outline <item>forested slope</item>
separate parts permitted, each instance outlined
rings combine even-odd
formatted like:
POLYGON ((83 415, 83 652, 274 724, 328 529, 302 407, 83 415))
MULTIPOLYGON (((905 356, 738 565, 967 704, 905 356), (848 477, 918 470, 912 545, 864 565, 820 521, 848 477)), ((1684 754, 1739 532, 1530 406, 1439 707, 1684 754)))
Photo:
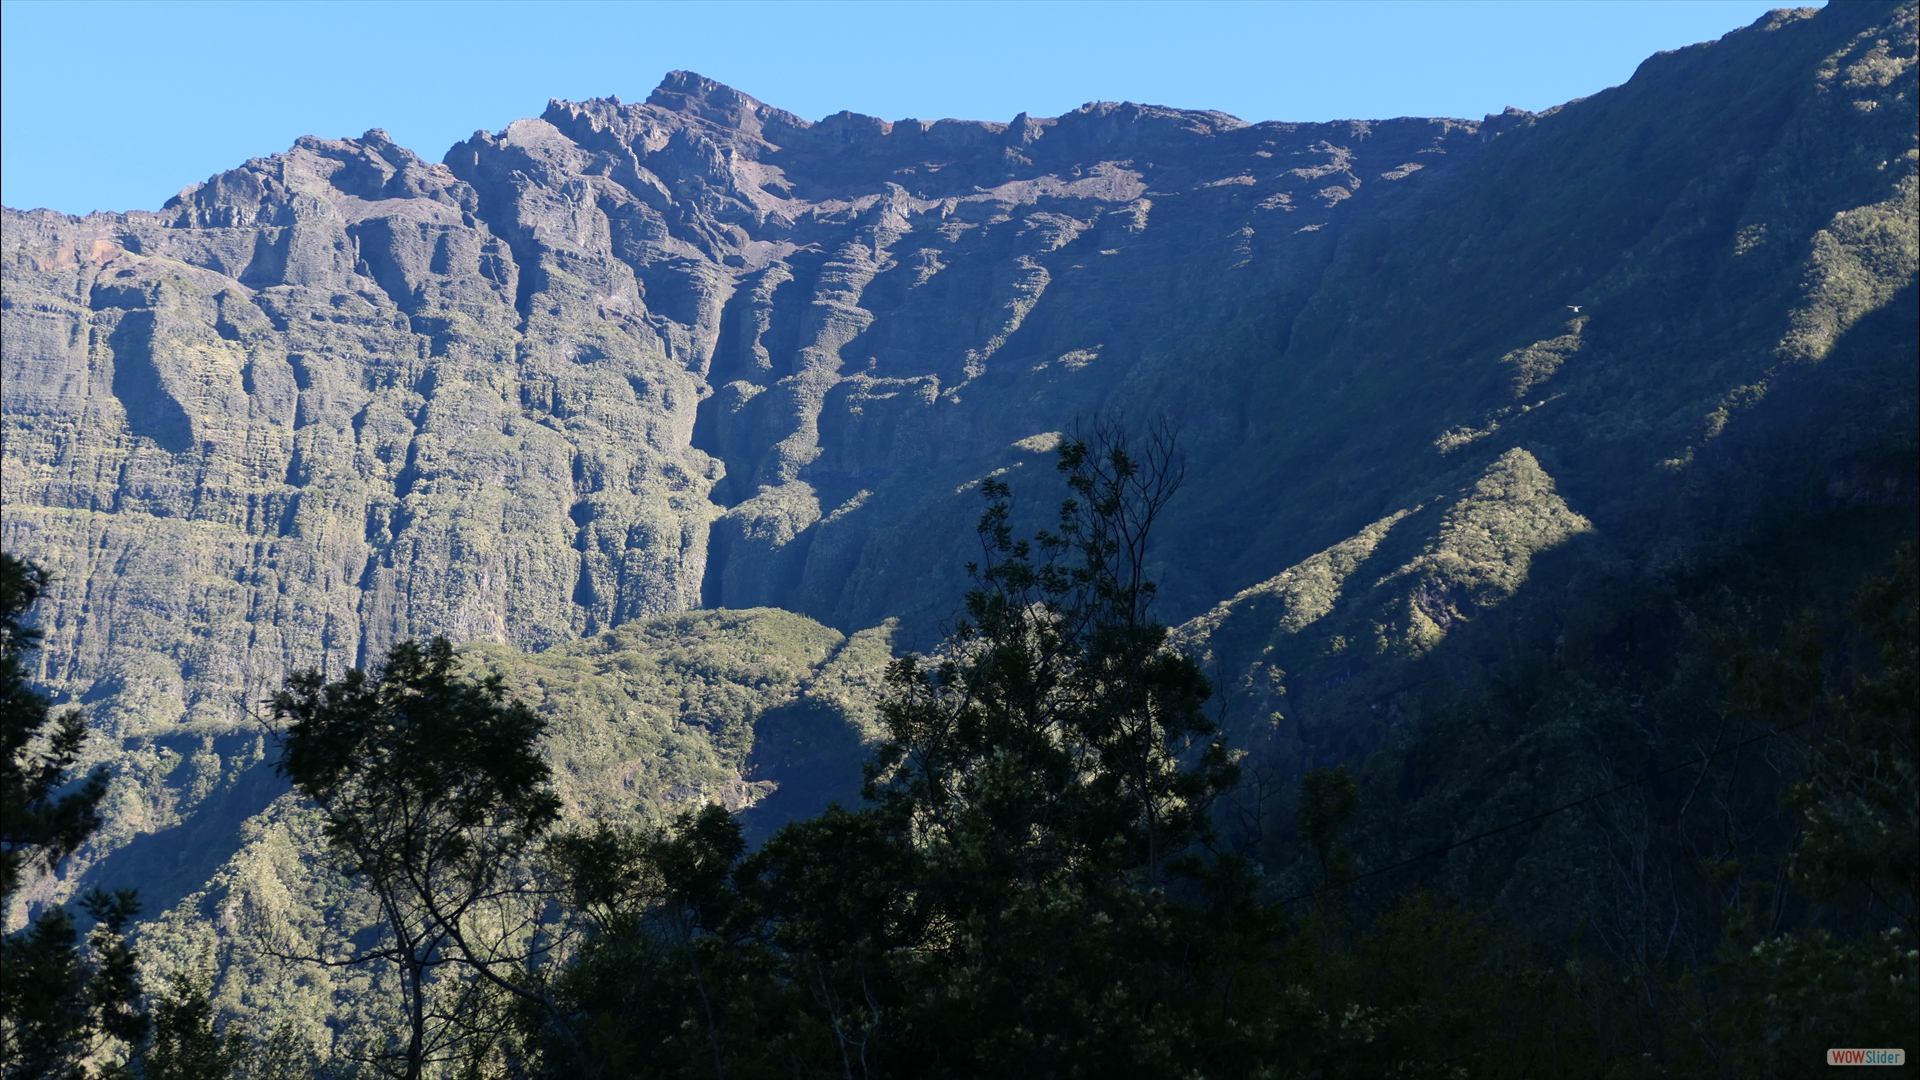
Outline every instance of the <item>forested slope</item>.
MULTIPOLYGON (((873 704, 889 653, 886 629, 846 637, 803 617, 769 609, 692 614, 646 620, 532 656, 498 645, 475 644, 463 657, 475 674, 502 673, 514 691, 549 721, 546 748, 568 820, 659 825, 674 813, 713 801, 741 815, 760 834, 789 818, 819 813, 830 799, 858 801, 861 762, 877 733, 873 704)), ((277 784, 273 803, 245 821, 228 821, 210 851, 111 858, 92 875, 107 886, 140 887, 154 924, 142 941, 154 984, 173 971, 217 972, 213 1000, 225 1013, 264 1033, 288 1024, 323 1056, 389 1019, 392 973, 378 968, 328 969, 286 960, 293 955, 332 955, 341 941, 360 941, 381 918, 370 895, 331 866, 313 810, 277 784), (201 877, 173 889, 163 869, 176 859, 198 868, 201 877)))

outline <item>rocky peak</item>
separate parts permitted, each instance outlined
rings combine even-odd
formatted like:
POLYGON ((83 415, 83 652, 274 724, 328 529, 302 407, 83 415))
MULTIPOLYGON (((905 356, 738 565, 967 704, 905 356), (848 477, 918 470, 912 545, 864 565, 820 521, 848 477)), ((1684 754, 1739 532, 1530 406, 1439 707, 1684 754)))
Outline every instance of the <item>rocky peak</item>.
POLYGON ((706 121, 721 127, 757 136, 769 125, 778 130, 804 130, 812 126, 810 122, 794 114, 769 106, 738 90, 693 72, 676 70, 668 73, 646 101, 645 107, 706 121))
POLYGON ((291 224, 305 213, 331 211, 350 221, 367 215, 362 204, 402 200, 424 200, 458 210, 472 209, 475 196, 445 165, 429 162, 392 141, 386 130, 375 128, 358 139, 327 139, 303 135, 288 151, 250 161, 184 190, 164 204, 160 215, 174 228, 240 227, 291 224), (307 197, 304 210, 300 196, 307 197))

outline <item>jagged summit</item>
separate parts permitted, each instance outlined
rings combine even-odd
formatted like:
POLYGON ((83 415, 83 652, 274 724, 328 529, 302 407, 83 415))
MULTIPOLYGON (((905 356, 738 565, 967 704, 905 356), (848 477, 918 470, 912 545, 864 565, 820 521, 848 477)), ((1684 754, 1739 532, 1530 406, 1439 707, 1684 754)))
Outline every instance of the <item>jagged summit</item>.
POLYGON ((759 126, 770 121, 780 127, 804 130, 812 126, 810 122, 794 114, 770 106, 736 89, 693 72, 676 70, 668 73, 644 103, 652 107, 699 118, 724 126, 736 128, 753 127, 757 133, 759 126))
POLYGON ((897 135, 910 145, 978 145, 984 137, 1002 137, 1019 146, 1031 145, 1049 130, 1064 125, 1069 131, 1096 131, 1109 138, 1132 126, 1170 125, 1201 136, 1249 127, 1249 123, 1217 110, 1190 110, 1125 102, 1090 102, 1060 117, 1032 117, 1023 112, 1010 122, 956 119, 891 121, 845 109, 815 122, 774 107, 718 81, 687 71, 670 71, 642 106, 624 106, 613 98, 576 103, 554 98, 548 111, 604 105, 631 112, 645 108, 699 120, 774 143, 811 137, 826 145, 851 146, 897 135))
MULTIPOLYGON (((532 146, 553 134, 582 146, 609 135, 652 163, 644 170, 657 178, 683 170, 669 161, 684 151, 696 150, 693 170, 731 174, 727 190, 761 212, 773 212, 797 191, 783 176, 790 169, 818 181, 803 198, 860 198, 854 188, 873 188, 868 178, 881 174, 921 198, 962 197, 1007 183, 1102 168, 1107 163, 1146 157, 1148 170, 1174 168, 1184 184, 1203 172, 1231 170, 1252 144, 1218 142, 1219 137, 1254 132, 1364 136, 1374 124, 1249 124, 1223 112, 1094 101, 1059 117, 1016 116, 1011 122, 945 119, 889 121, 846 110, 813 122, 692 71, 672 71, 643 103, 623 103, 615 96, 576 102, 554 97, 538 119, 519 120, 498 132, 479 131, 436 164, 397 143, 380 127, 354 138, 299 137, 287 151, 255 159, 184 189, 165 203, 161 212, 179 225, 270 220, 301 191, 331 202, 344 197, 365 201, 420 197, 471 210, 474 196, 454 193, 457 182, 445 166, 473 159, 473 146, 532 146)), ((1391 122, 1424 130, 1431 122, 1417 119, 1391 122)))

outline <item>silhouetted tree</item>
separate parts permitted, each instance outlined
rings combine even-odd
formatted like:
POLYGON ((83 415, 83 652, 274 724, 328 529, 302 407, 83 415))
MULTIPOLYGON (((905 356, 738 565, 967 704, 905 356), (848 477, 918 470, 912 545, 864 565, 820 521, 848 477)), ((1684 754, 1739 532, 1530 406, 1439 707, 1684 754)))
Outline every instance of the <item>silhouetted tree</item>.
POLYGON ((0 741, 5 757, 0 762, 0 893, 10 902, 27 871, 49 872, 99 827, 98 805, 106 792, 108 778, 104 768, 95 768, 77 789, 55 796, 69 782, 71 769, 80 759, 87 737, 86 723, 77 709, 53 716, 49 699, 28 683, 26 655, 39 647, 40 630, 25 623, 27 613, 50 582, 49 575, 37 565, 0 552, 0 741))
POLYGON ((144 1080, 225 1080, 243 1071, 253 1048, 238 1030, 217 1031, 205 976, 176 972, 171 979, 167 990, 153 1008, 153 1036, 142 1057, 144 1080))
MULTIPOLYGON (((141 1043, 148 1031, 136 956, 124 933, 139 906, 132 890, 108 894, 93 890, 81 902, 95 922, 83 948, 74 916, 59 904, 48 908, 27 928, 0 940, 0 1067, 6 1077, 81 1077, 111 1074, 118 1059, 141 1043)), ((50 873, 99 827, 98 807, 109 783, 105 769, 94 769, 74 790, 61 793, 84 749, 88 729, 77 709, 52 717, 49 699, 29 684, 26 657, 39 644, 40 632, 26 622, 27 614, 51 580, 40 566, 0 552, 0 791, 0 905, 10 908, 16 892, 33 873, 50 873)))
POLYGON ((1250 878, 1205 857, 1209 807, 1235 771, 1204 707, 1212 690, 1193 661, 1166 648, 1167 629, 1151 618, 1154 587, 1145 572, 1151 527, 1180 481, 1174 443, 1164 432, 1132 446, 1118 430, 1100 429, 1093 442, 1066 441, 1058 459, 1070 492, 1054 527, 1028 542, 1011 534, 1011 489, 991 477, 966 614, 940 656, 896 661, 882 712, 889 736, 869 768, 866 806, 788 824, 748 856, 737 824, 718 806, 682 815, 670 828, 632 835, 605 828, 556 845, 578 904, 599 929, 562 984, 588 1055, 555 1068, 609 1075, 811 1075, 1146 1074, 1163 1071, 1196 1037, 1197 974, 1210 970, 1209 953, 1234 949, 1235 918, 1220 894, 1247 895, 1250 878))
POLYGON ((452 1060, 468 1050, 475 1018, 494 1012, 494 992, 539 1001, 525 979, 528 881, 516 861, 558 816, 559 802, 547 783, 551 772, 536 748, 546 722, 524 704, 508 697, 502 677, 463 679, 451 644, 441 637, 424 647, 408 641, 395 646, 376 677, 356 669, 332 684, 315 670, 293 676, 273 701, 275 718, 288 724, 279 770, 323 812, 325 838, 345 871, 366 881, 387 922, 384 942, 338 963, 390 962, 399 968, 407 1028, 401 1045, 372 1062, 383 1070, 415 1080, 434 1061, 452 1060))
MULTIPOLYGON (((1912 542, 1902 545, 1888 573, 1868 577, 1857 596, 1852 615, 1873 656, 1853 671, 1835 670, 1831 637, 1808 617, 1790 625, 1772 648, 1749 642, 1732 657, 1733 709, 1774 730, 1807 724, 1813 729, 1800 758, 1804 770, 1783 799, 1801 828, 1787 860, 1789 882, 1816 906, 1800 927, 1773 934, 1771 918, 1736 918, 1717 972, 1730 991, 1719 1002, 1719 1032, 1734 1067, 1790 1075, 1804 1072, 1830 1046, 1897 1046, 1920 1052, 1920 953, 1916 953, 1915 914, 1920 902, 1920 554, 1912 542)), ((1761 894, 1772 910, 1786 898, 1761 894)))
POLYGON ((1351 873, 1351 853, 1339 838, 1341 832, 1360 807, 1360 790, 1347 767, 1340 766, 1310 770, 1302 777, 1298 816, 1298 828, 1302 839, 1317 859, 1323 888, 1336 884, 1351 873))

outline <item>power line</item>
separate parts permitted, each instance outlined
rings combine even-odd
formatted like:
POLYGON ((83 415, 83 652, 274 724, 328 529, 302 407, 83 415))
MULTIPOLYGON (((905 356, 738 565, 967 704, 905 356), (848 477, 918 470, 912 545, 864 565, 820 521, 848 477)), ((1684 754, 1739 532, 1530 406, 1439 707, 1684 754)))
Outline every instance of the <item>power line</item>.
POLYGON ((1813 722, 1809 719, 1752 737, 1702 757, 1653 772, 1639 778, 1451 843, 1374 870, 1328 885, 1283 899, 1279 903, 1284 905, 1347 887, 1365 879, 1399 869, 1425 859, 1436 856, 1605 797, 1678 771, 1707 763, 1720 756, 1735 752, 1749 745, 1783 734, 1813 722))

